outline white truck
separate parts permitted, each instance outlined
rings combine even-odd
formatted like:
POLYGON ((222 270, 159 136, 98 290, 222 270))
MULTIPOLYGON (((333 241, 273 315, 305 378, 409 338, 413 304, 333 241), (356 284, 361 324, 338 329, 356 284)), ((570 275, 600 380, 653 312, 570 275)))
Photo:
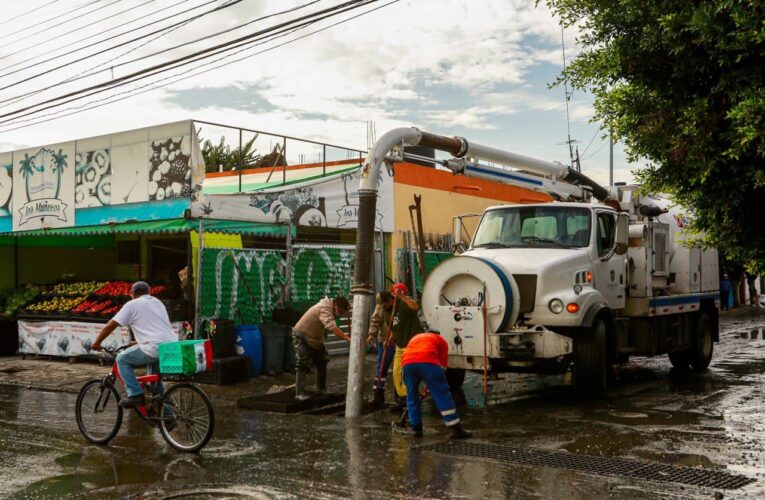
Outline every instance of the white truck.
MULTIPOLYGON (((636 186, 602 187, 584 175, 556 162, 542 161, 468 142, 462 137, 447 137, 407 128, 390 131, 379 140, 365 162, 360 191, 370 190, 375 169, 386 163, 389 169, 408 157, 403 146, 418 145, 449 152, 454 158, 433 161, 457 173, 526 187, 550 194, 556 201, 538 204, 497 206, 485 209, 467 250, 439 264, 427 277, 422 296, 422 309, 428 324, 450 343, 449 365, 452 378, 464 376, 464 371, 565 373, 572 366, 576 393, 595 395, 605 390, 609 367, 634 355, 649 356, 668 354, 674 368, 702 370, 709 365, 718 335, 719 284, 717 251, 689 245, 682 230, 688 217, 666 197, 641 194, 636 186)), ((361 288, 354 286, 354 326, 363 326, 356 314, 361 288)))

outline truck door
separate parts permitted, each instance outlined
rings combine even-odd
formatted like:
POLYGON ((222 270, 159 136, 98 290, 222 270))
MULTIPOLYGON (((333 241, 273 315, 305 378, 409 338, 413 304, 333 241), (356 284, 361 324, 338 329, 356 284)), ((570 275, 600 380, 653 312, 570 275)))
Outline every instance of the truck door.
POLYGON ((593 285, 605 298, 610 308, 615 309, 620 309, 624 307, 625 303, 626 276, 625 257, 612 252, 616 225, 616 215, 611 212, 596 212, 595 249, 597 255, 593 263, 593 285), (610 254, 610 258, 606 261, 601 260, 610 254))

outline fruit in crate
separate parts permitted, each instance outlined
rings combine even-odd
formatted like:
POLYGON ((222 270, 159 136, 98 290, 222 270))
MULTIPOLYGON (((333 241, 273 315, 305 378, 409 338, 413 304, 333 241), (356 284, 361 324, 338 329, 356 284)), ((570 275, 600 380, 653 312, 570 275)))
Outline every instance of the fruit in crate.
POLYGON ((74 308, 86 299, 86 296, 72 297, 57 296, 47 300, 30 305, 27 309, 32 312, 39 313, 68 312, 74 308))
POLYGON ((37 298, 40 293, 40 288, 36 287, 27 287, 7 292, 2 310, 2 313, 7 317, 13 317, 18 311, 18 310, 30 302, 37 298))
POLYGON ((78 296, 88 295, 97 289, 105 285, 105 282, 89 281, 91 282, 65 283, 56 284, 50 292, 55 295, 78 296))
POLYGON ((157 297, 161 296, 167 291, 168 287, 167 286, 159 285, 155 285, 157 286, 152 286, 150 290, 150 294, 157 297))
POLYGON ((103 312, 104 310, 113 306, 112 300, 86 300, 81 303, 72 309, 71 313, 80 314, 84 313, 87 314, 95 314, 103 312))
POLYGON ((125 281, 113 281, 105 284, 101 287, 92 292, 97 295, 101 295, 114 297, 123 296, 130 296, 130 294, 132 283, 125 281))

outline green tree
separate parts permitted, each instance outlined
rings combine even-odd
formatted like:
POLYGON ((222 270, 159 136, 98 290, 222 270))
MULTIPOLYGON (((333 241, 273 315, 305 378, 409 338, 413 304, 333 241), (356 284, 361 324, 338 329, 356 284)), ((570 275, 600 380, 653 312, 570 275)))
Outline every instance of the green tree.
POLYGON ((218 172, 220 164, 223 166, 223 170, 236 170, 256 167, 262 156, 257 153, 254 143, 258 136, 256 134, 247 142, 239 147, 232 149, 229 145, 225 144, 225 138, 221 137, 219 143, 214 144, 208 139, 203 142, 202 147, 202 154, 205 161, 206 172, 218 172))
POLYGON ((717 247, 726 258, 747 263, 763 272, 765 267, 765 3, 757 0, 620 0, 545 0, 553 12, 560 17, 564 26, 578 28, 581 51, 556 83, 566 80, 576 88, 591 91, 595 97, 595 120, 626 145, 629 159, 649 162, 635 174, 648 190, 667 192, 680 203, 693 209, 695 213, 692 229, 704 232, 703 242, 717 247))

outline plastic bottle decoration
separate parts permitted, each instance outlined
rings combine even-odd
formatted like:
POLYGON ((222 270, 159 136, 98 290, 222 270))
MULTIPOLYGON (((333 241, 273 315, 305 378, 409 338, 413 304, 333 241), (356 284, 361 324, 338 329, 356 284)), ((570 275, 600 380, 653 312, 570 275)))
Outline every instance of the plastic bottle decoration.
POLYGON ((182 324, 182 336, 184 340, 188 340, 193 339, 193 329, 191 325, 188 321, 187 321, 182 324))

